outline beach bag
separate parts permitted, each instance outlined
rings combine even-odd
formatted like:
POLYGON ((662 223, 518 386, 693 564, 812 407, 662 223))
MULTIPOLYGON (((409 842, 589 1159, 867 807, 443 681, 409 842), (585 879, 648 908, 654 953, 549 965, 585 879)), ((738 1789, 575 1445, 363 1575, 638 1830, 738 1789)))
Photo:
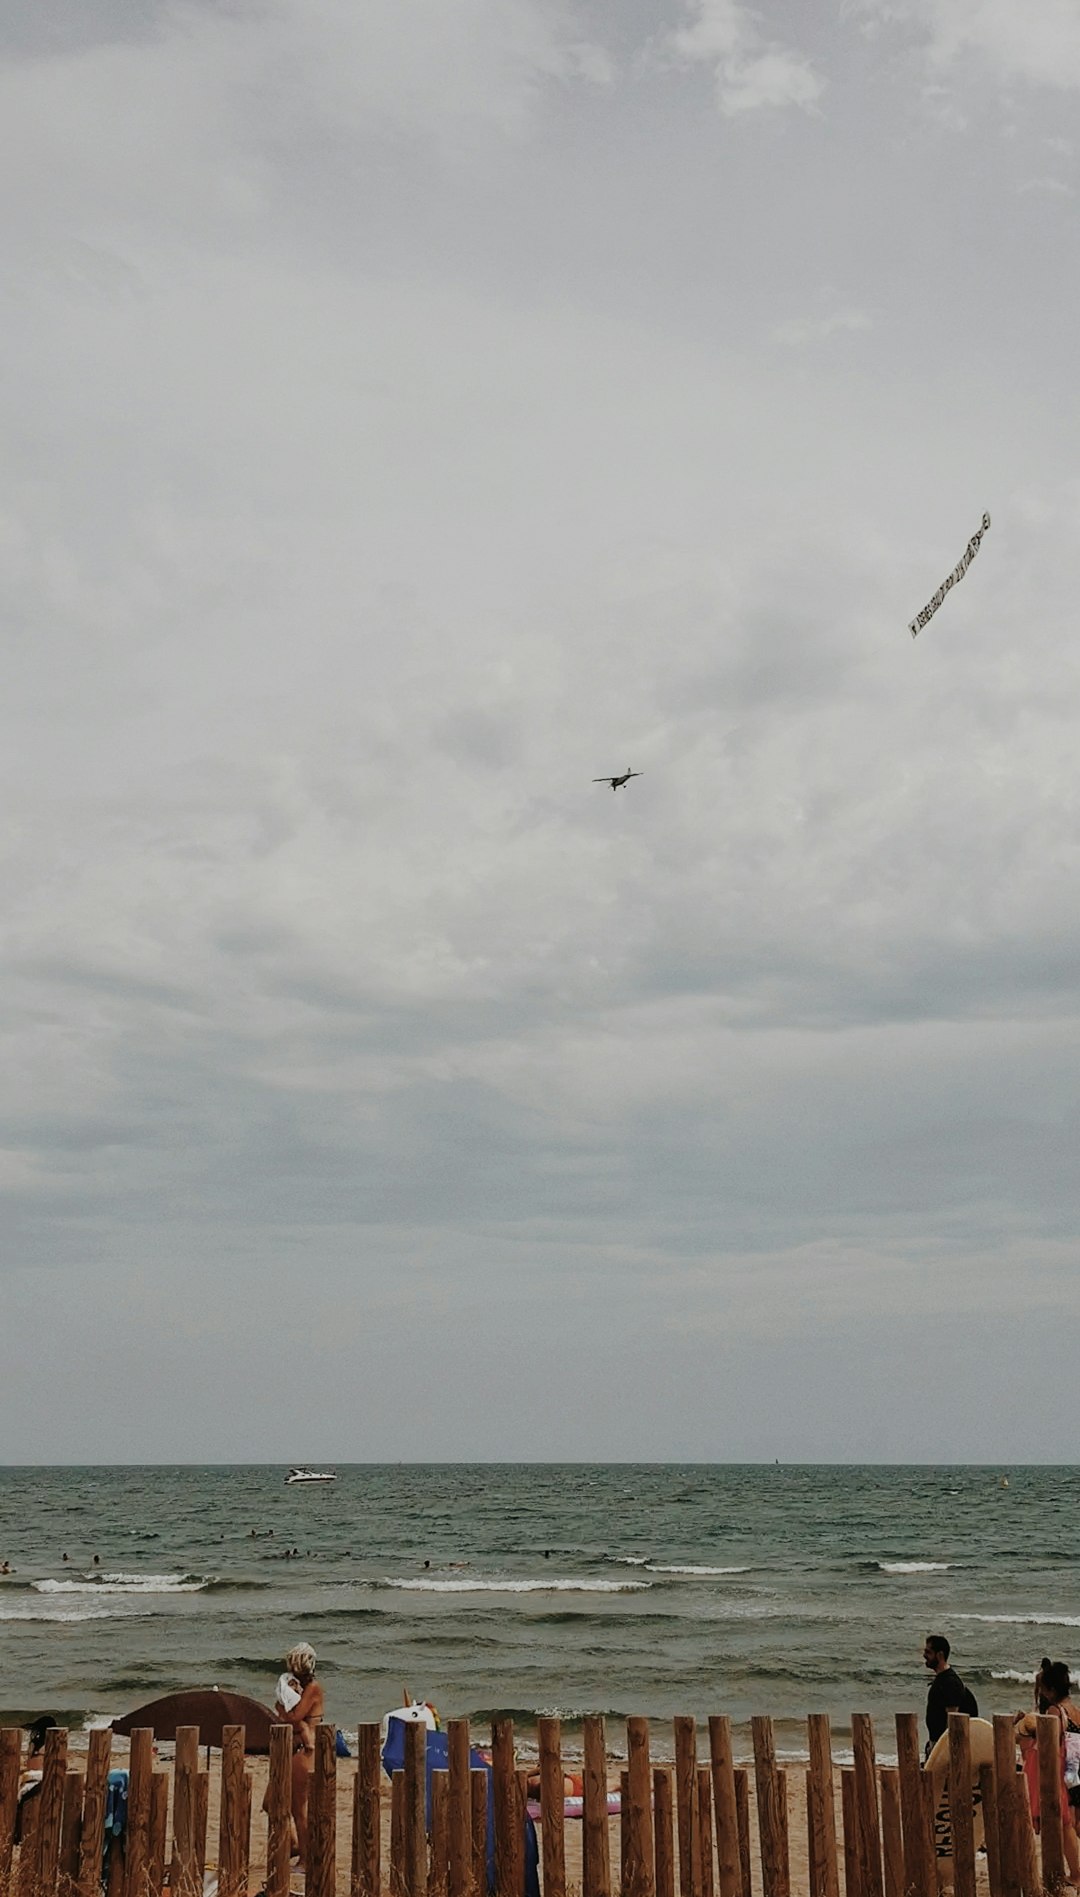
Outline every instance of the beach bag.
POLYGON ((1080 1805, 1080 1731, 1070 1728, 1064 1734, 1064 1781, 1069 1794, 1069 1800, 1072 1805, 1080 1805))

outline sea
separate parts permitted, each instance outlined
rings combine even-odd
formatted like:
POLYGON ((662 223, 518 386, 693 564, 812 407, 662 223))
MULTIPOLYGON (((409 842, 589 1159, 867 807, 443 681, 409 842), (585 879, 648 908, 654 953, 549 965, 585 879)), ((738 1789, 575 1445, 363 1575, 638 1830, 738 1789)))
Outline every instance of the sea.
POLYGON ((944 1631, 984 1713, 1026 1707, 1039 1658, 1080 1658, 1080 1472, 1073 1468, 407 1464, 340 1466, 333 1484, 287 1487, 280 1466, 0 1468, 0 1583, 0 1724, 48 1711, 75 1734, 177 1688, 211 1686, 240 1690, 270 1704, 286 1650, 302 1638, 315 1645, 329 1716, 345 1729, 382 1716, 410 1695, 483 1727, 496 1713, 512 1716, 527 1747, 539 1713, 560 1714, 571 1753, 585 1712, 605 1713, 613 1751, 626 1715, 649 1715, 658 1757, 673 1714, 729 1713, 744 1747, 752 1713, 772 1714, 781 1752, 802 1756, 807 1711, 828 1712, 841 1751, 853 1710, 875 1715, 886 1757, 894 1712, 924 1706, 923 1636, 944 1631))

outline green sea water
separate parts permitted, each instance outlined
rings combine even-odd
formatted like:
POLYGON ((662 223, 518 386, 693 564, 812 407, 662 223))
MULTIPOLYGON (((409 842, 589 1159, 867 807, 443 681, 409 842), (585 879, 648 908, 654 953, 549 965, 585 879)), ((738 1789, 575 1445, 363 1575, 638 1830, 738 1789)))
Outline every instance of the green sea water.
POLYGON ((16 1571, 0 1581, 0 1721, 47 1709, 75 1728, 184 1685, 233 1687, 269 1701, 285 1649, 302 1637, 316 1646, 330 1715, 346 1727, 400 1705, 403 1688, 434 1701, 443 1716, 510 1713, 527 1732, 541 1711, 561 1713, 571 1735, 582 1714, 730 1714, 742 1729, 753 1712, 771 1712, 793 1752, 808 1710, 831 1713, 841 1742, 853 1709, 883 1718, 924 1703, 923 1635, 944 1630, 984 1712, 1025 1705, 1039 1657, 1080 1658, 1079 1473, 1073 1468, 670 1466, 612 1465, 341 1466, 334 1485, 286 1488, 280 1467, 0 1469, 0 1554, 16 1571))

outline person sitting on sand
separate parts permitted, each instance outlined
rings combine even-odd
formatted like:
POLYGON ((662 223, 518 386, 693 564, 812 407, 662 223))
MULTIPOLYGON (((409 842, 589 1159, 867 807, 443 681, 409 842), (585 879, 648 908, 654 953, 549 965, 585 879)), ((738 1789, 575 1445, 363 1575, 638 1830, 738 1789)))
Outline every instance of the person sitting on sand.
POLYGON ((308 1804, 315 1749, 314 1728, 323 1717, 325 1698, 322 1686, 315 1678, 316 1654, 308 1643, 299 1643, 285 1657, 286 1676, 278 1685, 285 1685, 287 1698, 297 1689, 299 1696, 293 1705, 286 1707, 282 1697, 278 1717, 293 1727, 294 1749, 292 1771, 292 1815, 296 1831, 297 1849, 301 1867, 305 1867, 308 1841, 308 1804))

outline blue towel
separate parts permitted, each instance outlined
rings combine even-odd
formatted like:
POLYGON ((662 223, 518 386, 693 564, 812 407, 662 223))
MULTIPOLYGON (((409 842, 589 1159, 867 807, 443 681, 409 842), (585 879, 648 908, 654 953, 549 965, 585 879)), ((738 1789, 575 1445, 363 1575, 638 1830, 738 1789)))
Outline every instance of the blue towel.
POLYGON ((103 1889, 107 1887, 111 1851, 119 1847, 126 1831, 129 1773, 125 1770, 111 1770, 107 1782, 101 1881, 103 1889))
MULTIPOLYGON (((473 1747, 470 1751, 470 1768, 487 1772, 488 1788, 487 1813, 487 1854, 488 1892, 492 1893, 496 1890, 493 1779, 490 1763, 473 1747)), ((428 1730, 426 1737, 426 1819, 429 1836, 431 1825, 431 1773, 437 1769, 448 1770, 448 1738, 445 1732, 428 1730)), ((539 1851, 534 1820, 525 1813, 525 1881, 523 1897, 540 1897, 539 1872, 539 1851)), ((404 1768, 405 1722, 390 1717, 382 1755, 383 1766, 388 1776, 404 1768)))
POLYGON ((108 1773, 105 1819, 105 1840, 122 1837, 126 1829, 129 1774, 126 1770, 112 1770, 108 1773))

